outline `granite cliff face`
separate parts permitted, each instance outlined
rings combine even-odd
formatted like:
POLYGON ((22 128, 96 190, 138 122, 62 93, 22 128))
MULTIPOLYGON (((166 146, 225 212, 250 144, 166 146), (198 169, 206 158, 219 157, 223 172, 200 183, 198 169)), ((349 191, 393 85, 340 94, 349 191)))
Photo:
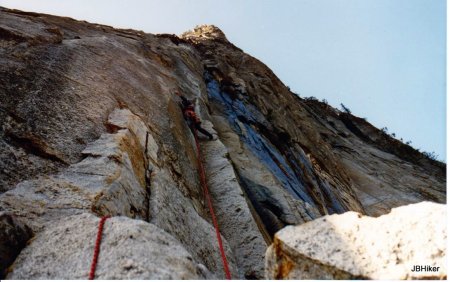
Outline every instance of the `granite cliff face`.
POLYGON ((0 233, 0 249, 15 246, 0 256, 0 266, 8 279, 86 279, 99 216, 114 216, 105 225, 105 239, 96 277, 106 279, 193 279, 224 278, 215 232, 200 183, 197 168, 197 153, 193 135, 183 118, 174 91, 178 90, 194 102, 205 128, 219 136, 215 141, 200 140, 207 180, 233 278, 264 278, 264 254, 275 233, 285 226, 304 223, 328 214, 354 211, 370 215, 381 215, 398 206, 426 200, 445 203, 445 165, 426 158, 409 147, 391 138, 361 119, 314 100, 301 98, 290 91, 267 66, 233 45, 216 26, 200 26, 179 36, 165 34, 154 35, 132 30, 125 30, 59 17, 2 9, 0 13, 0 208, 2 223, 9 232, 0 233))

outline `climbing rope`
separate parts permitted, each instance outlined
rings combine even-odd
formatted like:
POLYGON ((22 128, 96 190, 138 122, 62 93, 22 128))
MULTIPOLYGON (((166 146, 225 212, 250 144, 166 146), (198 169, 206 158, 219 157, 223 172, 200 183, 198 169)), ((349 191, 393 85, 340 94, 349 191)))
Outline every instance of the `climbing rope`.
POLYGON ((105 222, 109 217, 110 216, 105 216, 101 218, 98 228, 98 231, 96 240, 95 244, 94 253, 91 265, 89 276, 89 280, 93 280, 95 277, 95 272, 99 254, 100 250, 100 246, 101 244, 103 227, 105 222))
MULTIPOLYGON (((221 255, 223 263, 226 279, 231 280, 231 275, 229 269, 228 262, 225 254, 218 224, 215 215, 210 195, 208 190, 205 171, 202 160, 203 160, 198 139, 198 135, 195 126, 193 129, 195 140, 198 157, 197 158, 200 177, 201 184, 203 188, 205 196, 207 200, 211 216, 215 229, 221 255)), ((95 244, 94 253, 91 265, 89 276, 89 280, 93 280, 95 277, 95 272, 97 264, 100 251, 100 247, 102 238, 103 229, 105 222, 110 216, 105 216, 101 218, 99 223, 97 236, 95 244)))
POLYGON ((231 276, 227 260, 223 246, 219 228, 215 215, 211 199, 209 193, 206 180, 205 170, 203 166, 202 160, 202 156, 198 139, 197 129, 194 127, 192 127, 194 134, 197 152, 198 156, 197 157, 198 166, 199 170, 201 184, 203 187, 204 193, 207 200, 211 216, 216 233, 217 238, 222 259, 225 273, 226 279, 231 280, 231 276))

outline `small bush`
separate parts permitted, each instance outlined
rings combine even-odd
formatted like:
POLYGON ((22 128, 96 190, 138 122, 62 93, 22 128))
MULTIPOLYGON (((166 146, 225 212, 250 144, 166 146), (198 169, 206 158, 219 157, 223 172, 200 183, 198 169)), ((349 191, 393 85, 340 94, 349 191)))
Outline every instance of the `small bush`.
POLYGON ((438 157, 438 155, 433 151, 434 152, 429 152, 423 151, 422 154, 426 156, 428 158, 432 160, 435 160, 436 161, 438 157))
POLYGON ((308 97, 303 98, 307 101, 318 101, 318 99, 316 97, 312 96, 308 97))
POLYGON ((352 114, 351 113, 350 109, 346 107, 342 102, 340 105, 342 109, 342 111, 348 114, 352 114))

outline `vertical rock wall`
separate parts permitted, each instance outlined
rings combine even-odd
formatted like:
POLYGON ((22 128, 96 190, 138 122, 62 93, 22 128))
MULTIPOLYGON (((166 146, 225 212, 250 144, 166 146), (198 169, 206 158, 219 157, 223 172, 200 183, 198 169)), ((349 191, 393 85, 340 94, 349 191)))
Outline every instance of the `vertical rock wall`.
MULTIPOLYGON (((10 10, 0 8, 0 211, 12 219, 11 236, 0 243, 2 251, 13 240, 16 247, 1 261, 1 271, 8 269, 8 278, 25 279, 86 279, 97 223, 101 215, 114 216, 105 226, 104 258, 100 256, 98 277, 108 279, 197 279, 225 277, 214 228, 204 198, 198 175, 197 154, 193 136, 182 115, 174 90, 178 90, 194 102, 205 127, 219 135, 216 141, 200 140, 210 192, 221 230, 221 234, 233 278, 263 278, 264 250, 276 232, 285 226, 306 222, 328 213, 339 213, 350 210, 375 213, 398 204, 428 198, 438 201, 445 201, 445 179, 432 163, 425 166, 407 159, 397 167, 398 160, 382 146, 376 146, 349 129, 348 124, 331 110, 321 110, 290 92, 267 67, 230 43, 219 29, 213 26, 199 27, 179 37, 172 35, 157 35, 76 21, 72 19, 10 10), (388 164, 379 171, 382 177, 371 174, 374 160, 380 157, 388 164), (371 205, 371 198, 386 198, 391 193, 401 200, 371 205), (379 196, 374 186, 366 185, 370 178, 385 184, 379 196), (399 166, 407 184, 398 183, 393 176, 399 166), (431 177, 423 178, 427 171, 434 171, 431 177), (417 182, 421 185, 419 191, 412 188, 417 182), (342 149, 351 146, 357 153, 342 149), (27 246, 23 242, 34 236, 27 246), (399 186, 401 193, 393 193, 399 186), (407 174, 410 166, 414 173, 407 174)), ((368 129, 359 124, 361 133, 368 129)))
MULTIPOLYGON (((1 147, 3 167, 15 173, 2 174, 1 182, 0 209, 21 220, 34 231, 36 237, 9 269, 11 278, 27 279, 84 277, 89 267, 76 260, 62 260, 57 254, 58 245, 39 246, 40 242, 45 242, 55 226, 62 225, 73 231, 83 214, 123 216, 139 221, 128 220, 130 225, 148 224, 167 237, 167 242, 159 241, 156 237, 134 242, 137 248, 148 240, 161 247, 168 245, 186 250, 194 266, 199 267, 190 278, 224 278, 223 267, 213 226, 204 204, 196 167, 197 159, 193 137, 182 116, 176 96, 170 94, 175 89, 180 89, 189 97, 207 97, 203 79, 203 69, 197 54, 189 44, 179 44, 170 37, 157 37, 142 33, 79 22, 69 19, 3 10, 2 33, 10 35, 2 38, 1 96, 2 100, 2 142, 8 145, 1 147), (76 270, 87 269, 78 274, 61 272, 61 268, 71 268, 71 264, 77 264, 76 270), (36 256, 50 256, 45 266, 35 262, 36 256), (51 269, 51 265, 59 263, 59 267, 51 269), (57 32, 59 40, 53 40, 57 32)), ((230 245, 227 239, 236 240, 233 236, 222 238, 233 278, 263 278, 262 258, 266 245, 251 217, 248 213, 242 222, 253 237, 260 238, 259 243, 245 251, 239 251, 242 245, 235 241, 230 245), (236 254, 252 257, 254 252, 258 254, 254 259, 236 261, 236 254)), ((90 235, 80 235, 64 232, 59 235, 81 247, 67 251, 79 252, 84 262, 93 252, 92 245, 86 244, 96 228, 95 218, 87 221, 92 227, 90 235)), ((171 276, 139 276, 131 264, 122 272, 101 272, 99 277, 130 278, 187 278, 180 269, 171 276)), ((146 259, 143 252, 125 254, 133 261, 146 259)), ((150 261, 145 273, 156 265, 150 261)), ((204 102, 199 107, 206 110, 204 102)), ((100 256, 99 270, 103 261, 100 256)), ((111 254, 113 259, 120 254, 111 254)), ((107 220, 105 232, 109 230, 107 220)), ((222 234, 233 234, 229 231, 222 234)))

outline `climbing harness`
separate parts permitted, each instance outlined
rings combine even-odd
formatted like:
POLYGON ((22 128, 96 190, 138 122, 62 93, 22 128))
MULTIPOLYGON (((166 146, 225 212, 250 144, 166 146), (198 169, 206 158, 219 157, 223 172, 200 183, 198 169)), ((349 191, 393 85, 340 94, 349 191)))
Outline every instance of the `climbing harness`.
POLYGON ((111 217, 107 216, 103 216, 105 217, 102 217, 99 223, 97 236, 95 244, 94 253, 91 265, 89 276, 89 280, 93 280, 95 277, 95 272, 99 254, 102 237, 102 233, 104 224, 107 219, 111 217))
POLYGON ((222 259, 225 273, 226 279, 231 280, 231 276, 227 260, 223 246, 219 228, 215 215, 211 199, 209 193, 206 180, 205 170, 203 166, 202 160, 202 156, 199 142, 198 138, 197 129, 192 125, 192 130, 194 134, 197 152, 197 159, 200 178, 201 184, 203 187, 204 193, 207 200, 211 216, 216 233, 217 238, 222 259))
POLYGON ((186 117, 187 118, 191 120, 197 124, 202 122, 196 114, 194 110, 193 106, 189 106, 184 110, 184 114, 186 117))

